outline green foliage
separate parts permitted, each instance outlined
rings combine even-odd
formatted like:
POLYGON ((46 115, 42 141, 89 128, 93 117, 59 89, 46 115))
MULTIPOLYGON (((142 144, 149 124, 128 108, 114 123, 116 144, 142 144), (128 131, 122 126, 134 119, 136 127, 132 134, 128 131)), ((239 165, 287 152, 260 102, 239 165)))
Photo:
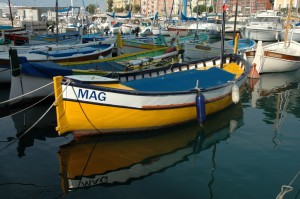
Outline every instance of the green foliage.
MULTIPOLYGON (((212 6, 210 7, 206 7, 206 5, 198 5, 198 11, 199 13, 197 14, 201 14, 203 12, 209 12, 209 13, 213 11, 213 7, 212 6)), ((193 12, 196 13, 197 11, 197 7, 196 5, 193 9, 193 12)))
POLYGON ((113 10, 113 0, 107 0, 107 6, 108 4, 107 10, 108 12, 112 12, 113 10))
POLYGON ((123 12, 124 11, 124 7, 120 7, 122 8, 114 8, 114 12, 123 12))
POLYGON ((134 12, 136 13, 140 11, 140 5, 136 4, 132 7, 134 7, 134 12))
POLYGON ((127 3, 125 6, 125 11, 129 11, 130 7, 129 3, 128 5, 127 3))
POLYGON ((85 10, 91 14, 95 14, 97 7, 95 4, 88 4, 90 5, 86 6, 85 10))

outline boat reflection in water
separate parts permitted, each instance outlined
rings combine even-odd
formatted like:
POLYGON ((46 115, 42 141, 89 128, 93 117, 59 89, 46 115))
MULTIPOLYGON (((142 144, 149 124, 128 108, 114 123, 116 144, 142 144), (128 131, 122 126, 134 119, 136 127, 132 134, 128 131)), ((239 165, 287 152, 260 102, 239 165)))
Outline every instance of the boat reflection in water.
POLYGON ((223 140, 226 140, 235 129, 243 125, 243 111, 241 103, 238 103, 217 114, 210 117, 202 127, 195 122, 175 127, 157 131, 153 131, 136 134, 127 134, 78 137, 67 144, 60 147, 58 154, 60 165, 60 171, 62 183, 62 188, 65 193, 74 190, 98 185, 105 186, 110 185, 127 184, 131 182, 165 170, 181 162, 189 160, 186 158, 208 148, 223 140))
POLYGON ((266 117, 264 121, 269 124, 274 124, 274 128, 275 134, 273 140, 276 147, 280 143, 280 139, 279 139, 281 132, 280 132, 283 126, 286 119, 287 113, 295 115, 295 117, 300 118, 300 114, 298 110, 300 110, 300 70, 290 72, 282 73, 272 73, 260 75, 260 78, 256 80, 250 80, 250 87, 252 91, 251 102, 252 107, 259 109, 264 109, 264 113, 266 117))
POLYGON ((35 140, 40 140, 45 141, 49 138, 59 137, 55 129, 56 123, 55 108, 49 109, 48 105, 51 102, 43 100, 38 104, 36 104, 32 107, 30 107, 31 104, 26 103, 22 106, 16 106, 5 108, 0 108, 0 112, 4 114, 0 114, 0 119, 7 118, 10 122, 5 125, 14 125, 10 128, 15 130, 15 135, 10 135, 6 138, 10 145, 14 142, 18 142, 17 151, 19 157, 24 157, 26 148, 34 145, 35 140))

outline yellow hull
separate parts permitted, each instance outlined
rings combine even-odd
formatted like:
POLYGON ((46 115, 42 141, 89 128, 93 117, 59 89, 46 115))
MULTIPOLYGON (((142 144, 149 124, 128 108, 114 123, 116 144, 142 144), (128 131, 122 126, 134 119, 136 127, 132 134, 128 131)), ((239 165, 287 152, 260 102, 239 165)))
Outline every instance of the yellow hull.
MULTIPOLYGON (((157 129, 173 126, 195 120, 197 119, 197 109, 196 103, 197 89, 189 89, 182 91, 172 91, 172 87, 163 91, 153 92, 151 85, 155 85, 157 89, 160 85, 147 80, 143 85, 146 89, 140 86, 140 81, 134 82, 136 85, 119 83, 119 80, 94 76, 85 76, 81 77, 76 76, 64 78, 60 77, 54 77, 54 86, 56 102, 57 125, 56 129, 60 135, 71 131, 76 135, 102 134, 109 133, 132 132, 157 129), (145 91, 148 87, 150 92, 145 91)), ((204 85, 201 81, 211 81, 207 77, 218 78, 211 80, 218 83, 214 86, 208 85, 208 87, 201 90, 205 100, 198 108, 205 105, 205 112, 199 110, 201 115, 198 119, 202 119, 202 115, 208 116, 223 110, 240 99, 238 95, 242 91, 247 79, 247 75, 250 70, 250 65, 244 60, 241 62, 224 64, 223 73, 220 69, 206 67, 201 61, 196 65, 202 64, 207 71, 192 73, 200 76, 195 77, 200 78, 204 74, 209 76, 203 76, 200 80, 200 85, 204 85)), ((128 75, 128 80, 139 79, 142 75, 131 77, 128 75)), ((171 86, 176 85, 176 90, 181 85, 186 85, 177 81, 178 85, 171 82, 171 86)), ((189 70, 182 68, 171 68, 176 71, 189 70)), ((148 78, 148 73, 144 72, 143 77, 148 78)), ((169 74, 169 71, 164 69, 164 74, 169 74)), ((195 81, 192 77, 189 86, 195 81)), ((168 82, 159 82, 166 86, 168 82)), ((180 80, 180 76, 174 76, 180 80)), ((191 64, 188 67, 196 66, 191 64)), ((189 73, 181 73, 184 75, 189 73)), ((198 87, 198 81, 196 87, 198 87)))
MULTIPOLYGON (((152 110, 123 108, 119 108, 108 106, 81 103, 70 101, 64 101, 63 105, 64 109, 63 114, 58 116, 65 122, 58 125, 57 129, 60 135, 66 132, 73 131, 77 134, 83 133, 88 135, 87 130, 91 134, 100 133, 123 132, 156 129, 176 125, 197 119, 196 104, 186 107, 179 108, 157 109, 152 110), (78 129, 83 129, 79 131, 75 131, 78 129)), ((205 104, 206 115, 210 115, 224 109, 233 103, 230 95, 225 97, 205 104)))

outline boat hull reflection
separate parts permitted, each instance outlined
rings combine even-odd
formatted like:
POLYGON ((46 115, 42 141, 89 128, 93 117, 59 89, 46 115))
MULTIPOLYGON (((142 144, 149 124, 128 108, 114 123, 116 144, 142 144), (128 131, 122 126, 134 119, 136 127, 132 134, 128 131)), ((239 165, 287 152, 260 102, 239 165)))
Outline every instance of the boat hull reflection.
POLYGON ((88 188, 96 185, 111 186, 121 184, 127 184, 134 180, 140 179, 156 173, 161 172, 179 163, 187 160, 188 156, 192 155, 206 149, 215 144, 230 137, 230 133, 235 129, 243 125, 243 110, 240 102, 213 116, 201 127, 195 122, 163 130, 147 132, 140 134, 112 135, 108 135, 80 137, 74 139, 69 143, 60 147, 58 155, 60 162, 60 169, 63 191, 66 192, 81 188, 88 188))

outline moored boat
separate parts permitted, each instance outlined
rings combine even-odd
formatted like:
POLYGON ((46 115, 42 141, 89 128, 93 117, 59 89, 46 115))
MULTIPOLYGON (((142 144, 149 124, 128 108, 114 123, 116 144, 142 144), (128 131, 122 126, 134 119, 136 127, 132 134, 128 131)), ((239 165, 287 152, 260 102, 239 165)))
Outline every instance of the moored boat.
MULTIPOLYGON (((78 48, 58 49, 46 48, 42 50, 31 50, 26 53, 20 53, 19 56, 21 56, 26 57, 29 61, 34 62, 48 61, 59 62, 72 62, 88 60, 99 59, 100 55, 102 57, 111 57, 112 51, 113 46, 114 48, 114 44, 96 44, 86 45, 82 47, 76 47, 78 48)), ((9 68, 10 64, 9 52, 5 52, 0 55, 0 65, 1 67, 5 67, 5 66, 9 68)))
MULTIPOLYGON (((300 44, 297 42, 288 39, 289 25, 285 30, 285 37, 284 41, 280 42, 273 43, 265 45, 262 45, 262 41, 259 41, 255 50, 250 51, 246 53, 247 58, 254 66, 256 71, 260 74, 264 73, 283 72, 293 71, 300 68, 300 44)), ((290 8, 288 12, 287 22, 285 23, 290 24, 291 17, 291 13, 292 9, 290 8)), ((292 0, 290 0, 290 5, 292 4, 292 0)))
POLYGON ((197 119, 202 123, 206 116, 222 110, 235 103, 246 82, 250 67, 249 63, 241 57, 237 55, 228 55, 221 60, 215 57, 192 62, 171 65, 167 68, 145 72, 128 75, 126 73, 118 75, 118 79, 114 79, 96 76, 67 76, 63 78, 62 76, 54 77, 54 88, 56 101, 57 119, 57 130, 60 135, 71 131, 78 136, 83 135, 109 133, 130 132, 157 129, 180 124, 197 119), (222 67, 216 67, 222 63, 222 67))
POLYGON ((119 57, 109 58, 105 58, 98 60, 92 60, 80 62, 66 62, 64 65, 53 62, 30 62, 24 57, 18 57, 15 49, 10 51, 12 63, 12 72, 10 78, 11 85, 9 99, 11 100, 11 104, 16 103, 21 100, 44 97, 54 92, 52 86, 45 86, 51 84, 53 76, 62 75, 95 74, 93 75, 106 75, 112 73, 116 75, 123 73, 128 73, 135 70, 144 70, 159 67, 163 67, 176 60, 181 52, 175 48, 170 48, 164 47, 153 50, 148 50, 133 54, 127 54, 119 57))
MULTIPOLYGON (((199 57, 206 58, 214 56, 218 56, 220 53, 221 45, 221 41, 216 41, 218 42, 199 44, 201 43, 188 42, 184 44, 184 50, 185 58, 190 59, 198 59, 199 57)), ((236 39, 237 45, 237 51, 243 55, 245 51, 255 49, 256 45, 255 41, 251 39, 236 39)), ((225 52, 229 54, 234 52, 232 51, 234 51, 235 40, 228 40, 224 42, 224 48, 225 52)))

